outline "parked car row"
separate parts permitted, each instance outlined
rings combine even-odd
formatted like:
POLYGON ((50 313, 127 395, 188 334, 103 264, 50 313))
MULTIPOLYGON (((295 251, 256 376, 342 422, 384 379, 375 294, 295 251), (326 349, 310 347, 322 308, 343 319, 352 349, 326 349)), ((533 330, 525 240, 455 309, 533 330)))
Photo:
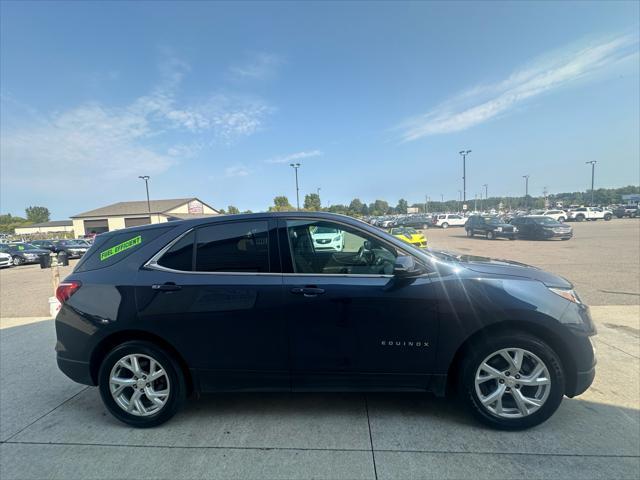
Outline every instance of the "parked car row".
POLYGON ((35 240, 29 243, 25 242, 13 242, 0 244, 0 267, 6 267, 12 265, 17 266, 27 264, 40 263, 40 257, 52 253, 60 253, 64 252, 68 258, 80 258, 87 252, 91 244, 83 240, 35 240))

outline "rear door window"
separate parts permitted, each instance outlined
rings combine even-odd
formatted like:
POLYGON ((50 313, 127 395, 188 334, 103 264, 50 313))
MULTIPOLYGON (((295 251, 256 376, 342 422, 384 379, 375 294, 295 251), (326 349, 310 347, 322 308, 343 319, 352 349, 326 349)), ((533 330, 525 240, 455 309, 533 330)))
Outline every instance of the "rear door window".
POLYGON ((194 244, 195 232, 191 231, 172 245, 157 262, 160 266, 174 270, 181 271, 193 271, 194 251, 194 244))
POLYGON ((214 225, 198 228, 195 235, 196 250, 195 259, 195 270, 201 272, 233 272, 266 273, 270 272, 269 261, 269 244, 268 240, 269 230, 267 221, 246 221, 214 225))

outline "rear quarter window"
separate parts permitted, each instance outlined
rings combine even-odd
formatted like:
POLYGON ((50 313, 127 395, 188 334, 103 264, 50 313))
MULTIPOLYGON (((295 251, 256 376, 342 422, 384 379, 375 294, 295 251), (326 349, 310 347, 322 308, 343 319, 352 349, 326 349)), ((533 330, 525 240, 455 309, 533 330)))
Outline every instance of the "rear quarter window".
POLYGON ((116 264, 168 231, 176 226, 174 225, 161 226, 161 227, 139 230, 128 231, 126 229, 108 236, 104 239, 97 238, 91 247, 76 266, 73 272, 80 272, 100 269, 116 264))

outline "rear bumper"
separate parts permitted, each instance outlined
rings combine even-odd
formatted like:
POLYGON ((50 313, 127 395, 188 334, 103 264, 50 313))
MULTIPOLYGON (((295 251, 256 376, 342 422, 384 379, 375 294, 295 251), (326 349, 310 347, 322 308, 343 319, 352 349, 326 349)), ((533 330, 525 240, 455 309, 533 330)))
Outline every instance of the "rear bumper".
POLYGON ((57 360, 58 368, 68 377, 72 380, 78 383, 88 385, 95 385, 91 376, 90 367, 88 362, 73 360, 61 357, 58 353, 57 360))

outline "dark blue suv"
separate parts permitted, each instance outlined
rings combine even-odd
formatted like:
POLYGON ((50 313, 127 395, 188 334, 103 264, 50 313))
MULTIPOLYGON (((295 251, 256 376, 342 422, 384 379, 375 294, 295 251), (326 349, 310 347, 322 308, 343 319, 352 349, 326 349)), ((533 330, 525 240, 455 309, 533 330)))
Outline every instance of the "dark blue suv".
POLYGON ((76 382, 99 386, 104 403, 116 418, 138 427, 156 426, 173 416, 190 393, 241 391, 407 391, 457 394, 479 420, 498 428, 517 429, 537 425, 551 416, 565 396, 580 395, 593 382, 595 360, 590 337, 596 333, 588 310, 565 279, 526 265, 436 251, 422 251, 360 221, 340 215, 296 212, 221 216, 125 229, 101 235, 56 292, 63 306, 56 318, 58 366, 76 382), (336 248, 321 248, 333 231, 336 248))

